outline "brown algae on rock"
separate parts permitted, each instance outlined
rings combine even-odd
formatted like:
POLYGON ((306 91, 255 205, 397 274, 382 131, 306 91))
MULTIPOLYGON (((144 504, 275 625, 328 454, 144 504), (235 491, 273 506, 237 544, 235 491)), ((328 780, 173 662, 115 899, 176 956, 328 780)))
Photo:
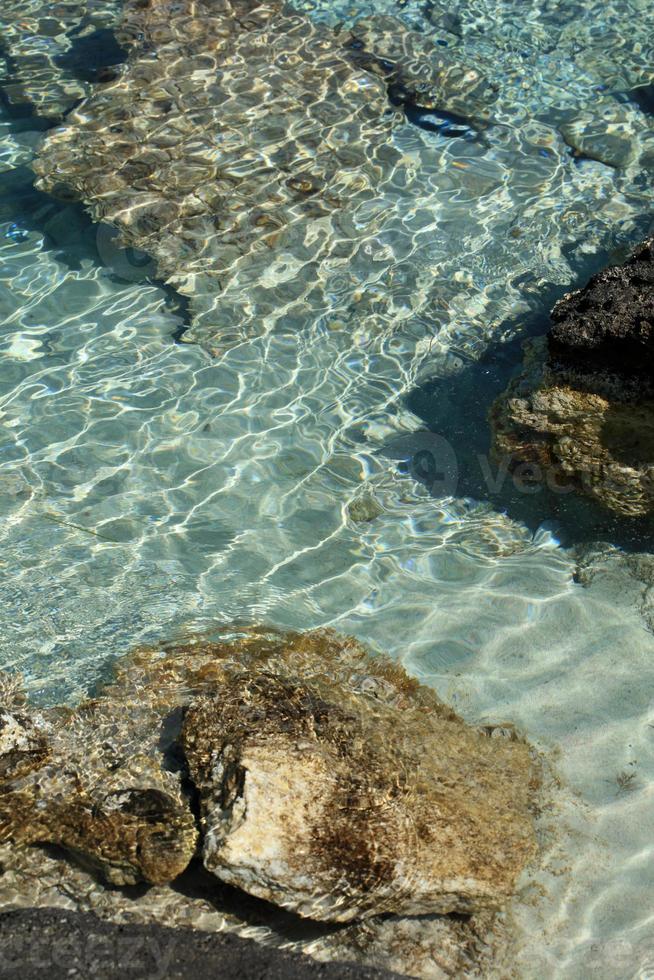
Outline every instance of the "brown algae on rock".
POLYGON ((194 818, 182 793, 178 776, 163 769, 155 755, 145 754, 130 738, 129 724, 121 724, 122 707, 98 700, 83 703, 76 711, 35 712, 25 707, 18 709, 12 706, 0 708, 0 842, 10 841, 18 845, 50 843, 74 853, 99 870, 111 885, 126 885, 143 881, 153 883, 169 881, 184 870, 195 852, 197 833, 194 818))
POLYGON ((529 809, 533 760, 525 743, 495 742, 466 725, 429 690, 410 680, 401 668, 382 658, 371 658, 360 645, 324 634, 284 638, 261 659, 259 639, 242 644, 240 663, 230 667, 216 697, 200 699, 187 710, 181 740, 201 802, 205 865, 226 881, 308 917, 341 921, 384 912, 411 914, 498 907, 510 897, 520 871, 534 852, 533 827, 529 809))
POLYGON ((113 884, 169 881, 182 872, 195 852, 197 832, 191 796, 198 798, 204 863, 219 878, 306 916, 339 922, 383 912, 406 914, 498 908, 511 896, 520 872, 535 853, 532 807, 537 774, 529 748, 519 740, 493 739, 466 724, 432 692, 386 658, 373 656, 355 641, 327 632, 296 634, 247 630, 174 646, 141 650, 119 663, 114 680, 95 698, 72 710, 36 711, 8 703, 3 710, 2 752, 2 839, 16 844, 55 843, 90 861, 113 884))

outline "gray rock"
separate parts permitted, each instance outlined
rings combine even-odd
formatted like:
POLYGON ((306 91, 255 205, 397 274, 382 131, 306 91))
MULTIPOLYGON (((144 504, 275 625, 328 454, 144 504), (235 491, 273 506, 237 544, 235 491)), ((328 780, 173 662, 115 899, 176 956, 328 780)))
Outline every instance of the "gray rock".
POLYGON ((111 980, 124 975, 137 980, 179 980, 192 976, 197 980, 242 980, 246 977, 264 980, 378 980, 392 980, 398 974, 348 963, 318 963, 304 956, 265 946, 232 935, 210 934, 184 929, 177 930, 154 924, 113 924, 101 921, 92 915, 61 910, 25 909, 0 914, 0 945, 2 949, 2 976, 24 980, 42 980, 46 970, 50 980, 68 980, 72 976, 91 976, 99 980, 111 980))

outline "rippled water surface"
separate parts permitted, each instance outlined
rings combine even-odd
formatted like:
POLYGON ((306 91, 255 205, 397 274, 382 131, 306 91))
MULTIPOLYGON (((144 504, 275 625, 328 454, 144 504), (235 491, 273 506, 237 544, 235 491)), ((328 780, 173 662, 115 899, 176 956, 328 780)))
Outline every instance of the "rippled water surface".
MULTIPOLYGON (((336 279, 333 317, 321 311, 223 349, 184 343, 185 306, 175 294, 148 278, 145 259, 115 250, 108 230, 96 229, 77 206, 64 206, 33 190, 30 163, 45 123, 7 106, 0 116, 0 616, 0 668, 24 671, 32 695, 45 701, 76 700, 106 672, 111 661, 135 645, 216 620, 269 621, 281 627, 333 626, 387 650, 469 717, 514 721, 554 759, 573 797, 539 880, 528 887, 515 918, 526 939, 517 970, 522 977, 651 977, 654 973, 652 809, 654 805, 654 650, 646 583, 617 560, 584 588, 576 572, 575 534, 560 537, 557 512, 542 493, 516 506, 478 481, 473 489, 452 470, 423 479, 413 460, 425 449, 459 472, 487 449, 484 410, 521 354, 516 339, 543 330, 551 301, 645 233, 651 212, 654 139, 647 101, 654 29, 650 0, 423 3, 374 3, 486 68, 498 88, 497 110, 487 131, 453 136, 408 122, 394 138, 425 178, 419 193, 393 200, 394 215, 381 236, 362 242, 371 264, 355 270, 363 298, 345 321, 336 279), (571 148, 560 130, 581 116, 605 132, 619 132, 627 147, 618 168, 571 148), (376 290, 394 290, 395 321, 371 327, 376 290), (374 260, 381 251, 391 278, 375 279, 374 260), (455 396, 465 384, 471 411, 455 396)), ((371 12, 373 4, 318 1, 304 5, 313 17, 333 22, 371 12)), ((584 536, 617 542, 620 531, 586 513, 584 536)))

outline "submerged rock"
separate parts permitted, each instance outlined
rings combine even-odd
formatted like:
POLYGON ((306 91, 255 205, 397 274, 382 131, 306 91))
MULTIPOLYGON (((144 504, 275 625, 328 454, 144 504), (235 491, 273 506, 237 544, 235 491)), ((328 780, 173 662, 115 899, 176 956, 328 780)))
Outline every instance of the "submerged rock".
POLYGON ((269 946, 293 950, 324 962, 353 962, 427 980, 440 980, 454 976, 468 977, 491 976, 509 955, 510 940, 499 916, 488 911, 471 916, 424 916, 416 918, 383 917, 345 925, 328 926, 297 919, 227 887, 216 895, 194 888, 192 871, 172 885, 161 885, 143 889, 100 888, 86 870, 39 848, 13 849, 0 844, 0 906, 4 908, 54 908, 93 913, 99 919, 120 924, 158 924, 176 930, 176 934, 210 942, 209 935, 218 933, 244 936, 269 946))
POLYGON ((647 170, 647 161, 654 150, 654 134, 648 119, 633 104, 618 102, 613 98, 599 99, 591 108, 576 113, 560 126, 561 135, 576 157, 591 159, 617 169, 623 169, 633 164, 647 170))
MULTIPOLYGON (((60 118, 91 91, 90 81, 77 72, 74 55, 75 45, 93 44, 97 33, 113 27, 119 22, 120 0, 65 0, 59 3, 45 5, 39 0, 3 0, 0 10, 0 66, 6 61, 4 69, 0 69, 0 88, 5 99, 15 107, 30 107, 39 115, 48 118, 60 118)), ((108 49, 107 37, 96 45, 108 49)))
POLYGON ((225 881, 308 917, 340 922, 384 912, 411 914, 499 908, 510 898, 519 875, 535 851, 532 806, 537 778, 529 748, 519 740, 489 738, 487 731, 469 727, 433 694, 384 657, 372 657, 357 643, 328 633, 298 634, 246 631, 177 647, 140 651, 120 664, 113 684, 74 711, 35 712, 5 695, 0 735, 1 839, 16 844, 55 843, 92 862, 112 884, 170 881, 185 869, 195 851, 197 833, 191 793, 199 805, 203 860, 208 869, 225 881))
POLYGON ((611 510, 625 517, 641 517, 654 512, 654 392, 652 381, 654 342, 654 259, 651 240, 643 244, 624 265, 609 268, 592 279, 586 287, 565 297, 552 311, 553 326, 546 338, 527 344, 523 370, 494 404, 490 414, 494 455, 515 469, 520 466, 527 480, 546 481, 554 491, 580 490, 611 510))
POLYGON ((350 501, 347 507, 347 512, 350 519, 356 523, 367 523, 373 521, 384 512, 383 506, 371 492, 364 492, 350 501))
POLYGON ((95 220, 118 228, 121 243, 152 255, 159 276, 189 298, 194 323, 186 338, 221 343, 263 331, 282 316, 286 325, 306 321, 307 309, 334 309, 334 296, 342 297, 342 309, 376 320, 386 308, 389 320, 407 315, 406 295, 417 290, 406 284, 397 296, 381 283, 383 271, 393 266, 396 284, 408 244, 400 228, 394 243, 372 249, 368 239, 383 235, 397 195, 416 180, 415 163, 393 145, 392 134, 405 120, 402 104, 438 107, 486 120, 496 94, 475 66, 460 64, 451 53, 408 31, 399 21, 377 17, 362 22, 351 32, 333 30, 276 2, 259 5, 251 0, 222 0, 216 3, 127 0, 118 39, 131 53, 121 77, 102 86, 45 139, 36 167, 39 187, 53 195, 84 200, 95 220))
POLYGON ((197 836, 195 822, 177 776, 164 770, 157 759, 139 751, 129 736, 130 722, 121 723, 120 714, 101 701, 83 703, 76 711, 34 712, 25 707, 15 708, 15 695, 0 689, 0 751, 0 843, 9 840, 18 845, 45 843, 60 846, 95 866, 112 885, 170 881, 185 869, 194 854, 197 836))

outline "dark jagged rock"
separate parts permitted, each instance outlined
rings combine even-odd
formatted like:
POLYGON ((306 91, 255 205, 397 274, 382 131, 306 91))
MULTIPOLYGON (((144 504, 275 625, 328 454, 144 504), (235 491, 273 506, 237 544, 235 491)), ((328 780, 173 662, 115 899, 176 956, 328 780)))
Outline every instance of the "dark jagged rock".
POLYGON ((548 335, 549 359, 587 374, 595 369, 613 374, 642 376, 650 382, 654 374, 654 238, 641 245, 624 265, 609 267, 592 278, 584 288, 569 294, 555 306, 552 315, 553 325, 548 335))
POLYGON ((490 414, 493 431, 493 451, 497 459, 508 460, 511 468, 531 467, 531 480, 548 482, 553 489, 579 489, 622 517, 640 517, 654 513, 654 272, 652 239, 643 243, 623 265, 610 267, 593 278, 585 288, 570 294, 557 304, 552 314, 553 325, 547 337, 527 344, 523 371, 495 403, 490 414))

